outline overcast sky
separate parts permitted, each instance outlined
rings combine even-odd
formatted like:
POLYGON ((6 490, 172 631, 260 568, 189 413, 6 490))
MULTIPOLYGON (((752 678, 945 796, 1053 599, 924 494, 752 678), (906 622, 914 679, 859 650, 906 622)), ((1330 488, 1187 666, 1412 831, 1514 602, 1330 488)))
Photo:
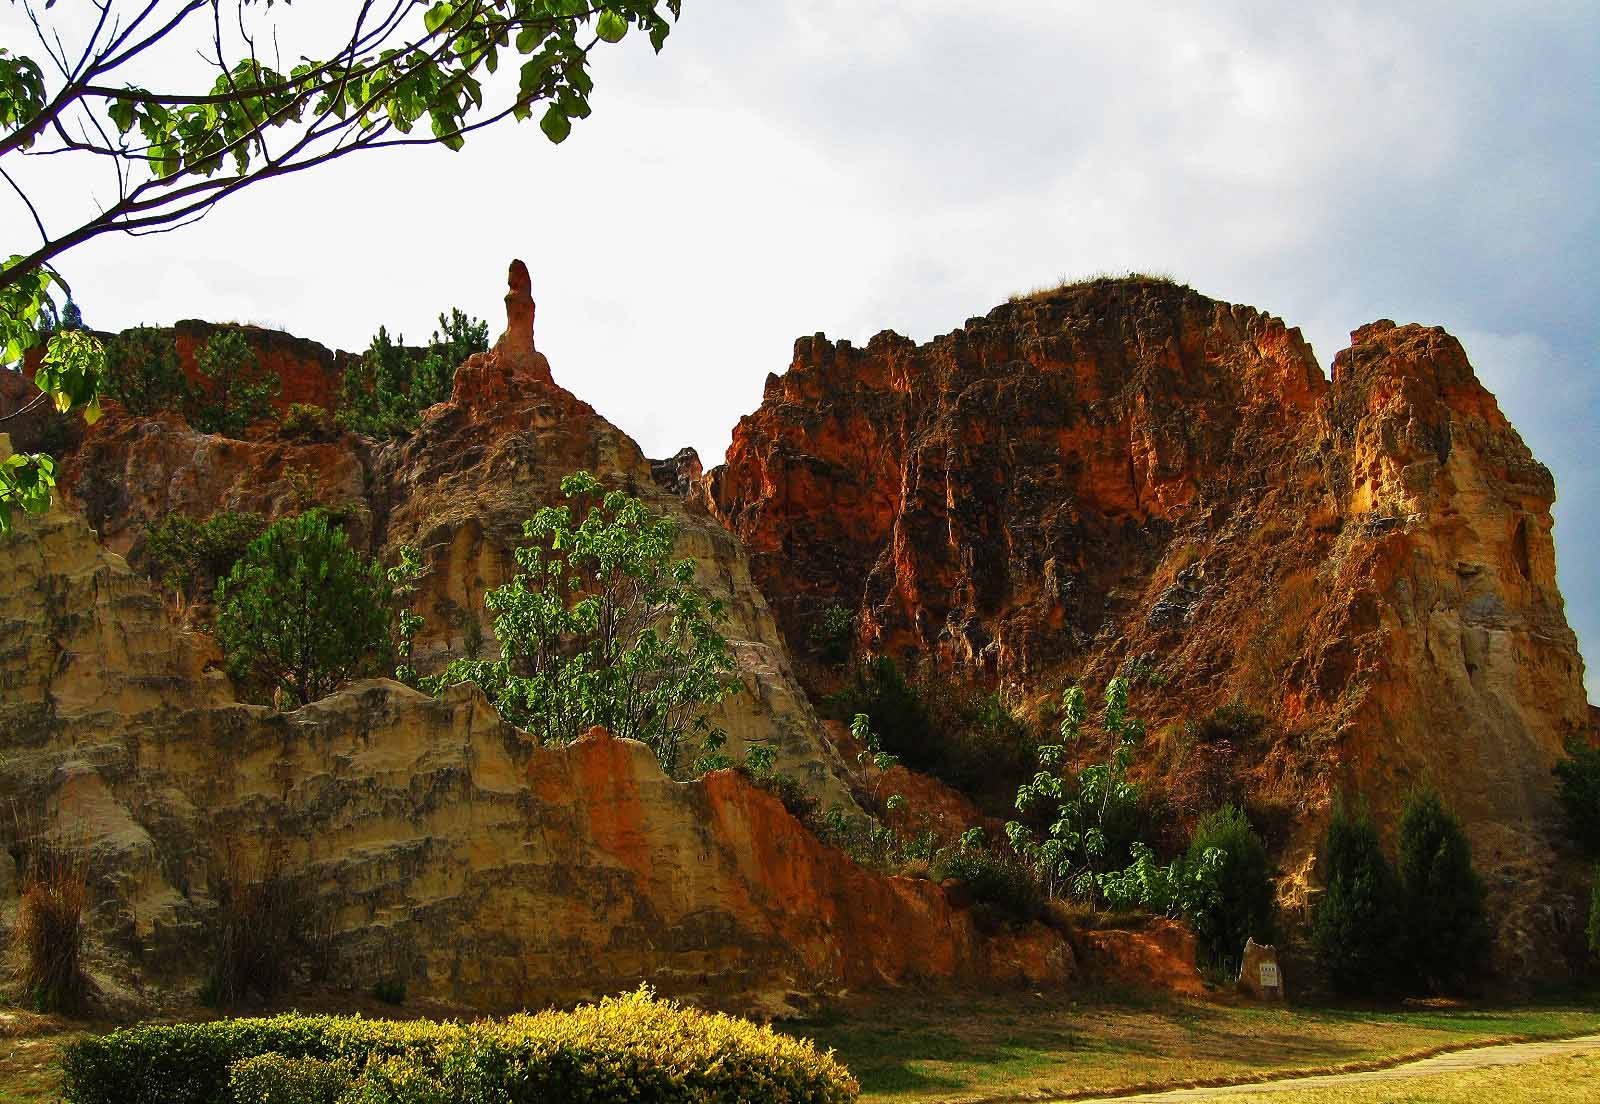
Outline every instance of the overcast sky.
MULTIPOLYGON (((684 0, 685 17, 659 58, 636 36, 599 57, 594 114, 558 149, 530 126, 490 132, 460 153, 397 151, 254 189, 195 228, 160 238, 105 240, 69 254, 63 265, 91 325, 107 328, 192 317, 260 322, 354 350, 382 323, 420 340, 438 311, 456 304, 499 325, 506 261, 528 260, 539 306, 538 339, 560 381, 638 439, 651 456, 693 444, 709 466, 719 460, 739 416, 757 407, 765 374, 786 368, 795 336, 820 331, 861 342, 885 327, 927 341, 1023 289, 1106 270, 1163 271, 1215 297, 1256 305, 1303 327, 1325 369, 1354 327, 1379 317, 1444 325, 1462 339, 1481 377, 1557 480, 1557 551, 1569 618, 1586 643, 1600 642, 1600 522, 1589 507, 1600 491, 1592 454, 1599 426, 1600 19, 1588 3, 1079 3, 1027 0, 684 0)), ((13 249, 28 244, 30 224, 0 202, 0 229, 13 249)), ((0 7, 0 38, 18 42, 16 6, 0 7)), ((335 23, 350 4, 323 2, 310 17, 335 23)), ((83 194, 61 186, 54 208, 83 194)))

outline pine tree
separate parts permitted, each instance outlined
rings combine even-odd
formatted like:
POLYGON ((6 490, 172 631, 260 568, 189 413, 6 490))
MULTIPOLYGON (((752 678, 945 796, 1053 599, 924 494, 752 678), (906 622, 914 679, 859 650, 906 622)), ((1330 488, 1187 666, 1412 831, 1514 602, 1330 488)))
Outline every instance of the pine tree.
POLYGON ((1338 992, 1348 995, 1373 995, 1395 991, 1401 984, 1400 972, 1406 948, 1403 894, 1399 879, 1384 853, 1378 831, 1365 808, 1350 809, 1341 798, 1337 799, 1326 833, 1323 857, 1326 889, 1318 905, 1313 924, 1313 938, 1318 958, 1338 992))
POLYGON ((1203 904, 1186 912, 1186 918, 1198 937, 1200 957, 1206 962, 1236 973, 1248 938, 1267 944, 1274 941, 1276 903, 1271 864, 1264 845, 1244 811, 1229 804, 1206 817, 1197 828, 1191 840, 1186 859, 1186 870, 1203 870, 1206 853, 1213 848, 1221 852, 1221 862, 1205 876, 1211 891, 1203 896, 1203 904))
POLYGON ((1459 821, 1445 806, 1436 791, 1424 788, 1409 796, 1400 824, 1399 873, 1406 897, 1410 943, 1409 963, 1419 984, 1436 992, 1459 991, 1471 976, 1482 969, 1492 943, 1483 883, 1473 869, 1471 846, 1459 821))
POLYGON ((347 537, 318 509, 271 525, 248 549, 217 589, 218 631, 230 673, 242 682, 271 691, 281 690, 300 705, 317 700, 352 678, 389 673, 396 655, 392 642, 394 582, 380 565, 349 548, 347 537))

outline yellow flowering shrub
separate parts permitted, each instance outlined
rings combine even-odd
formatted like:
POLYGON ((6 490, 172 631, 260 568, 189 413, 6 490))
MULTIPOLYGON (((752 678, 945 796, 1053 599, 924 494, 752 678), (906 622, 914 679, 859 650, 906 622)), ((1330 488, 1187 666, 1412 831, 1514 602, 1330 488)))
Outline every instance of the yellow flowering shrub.
POLYGON ((469 1024, 298 1015, 131 1028, 77 1041, 64 1054, 63 1097, 70 1104, 234 1104, 540 1104, 554 1100, 586 1104, 770 1102, 774 1104, 849 1104, 858 1098, 858 1084, 830 1052, 740 1018, 683 1007, 645 989, 566 1012, 549 1011, 469 1024))

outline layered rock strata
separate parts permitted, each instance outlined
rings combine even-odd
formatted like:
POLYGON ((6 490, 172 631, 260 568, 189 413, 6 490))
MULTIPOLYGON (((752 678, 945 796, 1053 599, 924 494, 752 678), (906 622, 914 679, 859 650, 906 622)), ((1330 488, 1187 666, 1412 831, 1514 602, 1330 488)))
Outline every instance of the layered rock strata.
MULTIPOLYGON (((1058 934, 1039 926, 987 934, 934 883, 871 874, 820 843, 772 797, 728 770, 689 784, 665 778, 646 746, 597 732, 567 748, 542 748, 502 723, 475 687, 458 687, 435 700, 388 681, 363 682, 288 715, 235 701, 207 636, 178 629, 165 602, 76 516, 27 519, 0 546, 0 639, 1 800, 91 857, 90 955, 94 980, 109 1004, 131 1008, 192 998, 206 973, 224 855, 240 855, 233 870, 273 871, 291 887, 320 949, 313 982, 359 993, 383 979, 401 978, 413 1002, 493 1011, 594 997, 650 981, 669 992, 697 993, 727 1004, 781 1009, 792 994, 911 982, 1064 983, 1073 975, 1072 951, 1058 934)), ((13 921, 18 879, 10 850, 0 850, 0 922, 13 921)))

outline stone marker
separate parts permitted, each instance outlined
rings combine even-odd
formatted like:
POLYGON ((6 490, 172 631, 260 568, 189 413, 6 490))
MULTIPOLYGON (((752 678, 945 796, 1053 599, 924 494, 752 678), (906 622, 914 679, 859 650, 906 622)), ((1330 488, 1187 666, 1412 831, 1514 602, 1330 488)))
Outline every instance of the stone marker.
POLYGON ((1284 999, 1282 976, 1274 947, 1257 944, 1253 939, 1247 939, 1237 989, 1240 995, 1259 1000, 1280 1001, 1284 999))

